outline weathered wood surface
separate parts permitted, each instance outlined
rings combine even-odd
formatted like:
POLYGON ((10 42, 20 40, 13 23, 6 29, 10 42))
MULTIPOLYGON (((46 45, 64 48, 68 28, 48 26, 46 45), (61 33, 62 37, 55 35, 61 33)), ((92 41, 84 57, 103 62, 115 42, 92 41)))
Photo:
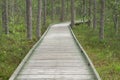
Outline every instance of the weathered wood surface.
POLYGON ((19 73, 18 72, 16 79, 14 80, 97 80, 97 79, 92 69, 88 64, 88 62, 84 57, 76 43, 75 40, 74 40, 69 28, 68 27, 69 24, 58 24, 51 26, 51 27, 41 43, 39 45, 34 51, 19 73))

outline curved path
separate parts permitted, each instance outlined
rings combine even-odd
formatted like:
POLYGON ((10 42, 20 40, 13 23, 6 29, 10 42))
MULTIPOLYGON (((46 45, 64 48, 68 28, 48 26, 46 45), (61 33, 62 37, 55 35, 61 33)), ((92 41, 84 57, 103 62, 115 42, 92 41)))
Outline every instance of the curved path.
POLYGON ((15 74, 15 73, 11 76, 10 80, 99 80, 101 79, 97 77, 94 71, 90 65, 88 59, 87 61, 77 44, 70 30, 69 25, 68 23, 61 23, 63 24, 58 24, 51 26, 47 33, 43 39, 33 51, 29 58, 24 64, 19 72, 15 74), (15 78, 11 78, 15 75, 16 75, 15 78))

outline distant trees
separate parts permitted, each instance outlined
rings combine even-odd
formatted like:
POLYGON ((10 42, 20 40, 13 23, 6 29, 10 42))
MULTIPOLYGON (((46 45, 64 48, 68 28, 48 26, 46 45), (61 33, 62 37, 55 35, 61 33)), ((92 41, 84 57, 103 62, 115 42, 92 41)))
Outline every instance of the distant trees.
MULTIPOLYGON (((118 0, 1 0, 0 2, 1 6, 0 10, 2 14, 0 15, 1 19, 1 22, 0 22, 2 26, 0 30, 2 30, 5 34, 14 33, 13 29, 11 28, 19 24, 20 25, 22 24, 23 26, 27 25, 27 38, 31 40, 33 35, 35 34, 37 37, 38 39, 41 35, 41 26, 49 26, 46 24, 53 22, 53 21, 58 22, 69 21, 69 20, 71 21, 71 25, 73 28, 74 24, 74 20, 76 17, 77 21, 79 19, 88 20, 89 25, 88 26, 92 28, 94 31, 99 28, 99 36, 102 41, 104 38, 104 24, 108 23, 108 21, 111 21, 111 23, 116 34, 117 36, 119 32, 119 23, 120 15, 119 17, 120 11, 120 1, 118 0), (24 25, 25 20, 24 16, 25 18, 26 16, 26 22, 24 25), (105 11, 107 15, 105 17, 105 11), (98 26, 98 22, 100 22, 100 23, 98 26), (105 20, 106 17, 106 22, 105 20), (42 4, 43 2, 43 6, 42 4), (43 8, 43 12, 42 10, 43 8), (106 3, 106 6, 105 5, 106 3), (106 8, 106 11, 105 9, 106 8), (37 31, 34 31, 35 30, 37 31)), ((24 28, 23 31, 24 33, 24 28)))
POLYGON ((26 11, 27 23, 27 37, 30 41, 32 38, 32 0, 26 0, 26 11))

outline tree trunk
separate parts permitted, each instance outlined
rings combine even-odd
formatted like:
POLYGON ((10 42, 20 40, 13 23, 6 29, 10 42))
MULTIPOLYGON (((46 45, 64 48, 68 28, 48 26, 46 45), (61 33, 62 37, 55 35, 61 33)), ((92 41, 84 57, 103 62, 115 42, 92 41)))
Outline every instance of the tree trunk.
POLYGON ((114 26, 116 35, 118 34, 118 17, 116 13, 113 17, 114 26))
POLYGON ((118 34, 118 28, 119 24, 118 26, 119 22, 118 23, 119 20, 118 18, 119 14, 118 10, 119 12, 118 8, 119 10, 118 6, 119 8, 118 2, 119 4, 118 0, 115 0, 115 4, 113 12, 113 19, 115 31, 116 35, 118 34))
POLYGON ((100 17, 100 35, 99 33, 100 40, 103 40, 104 38, 104 24, 105 12, 105 0, 100 0, 101 7, 100 12, 101 16, 100 17))
POLYGON ((66 17, 68 21, 69 19, 69 8, 70 10, 69 6, 69 2, 70 1, 66 0, 67 1, 66 4, 67 5, 66 12, 66 17))
POLYGON ((46 28, 46 16, 47 12, 46 11, 47 7, 46 3, 47 5, 47 0, 44 0, 44 15, 43 20, 43 24, 46 28))
POLYGON ((52 0, 52 13, 51 16, 52 14, 51 18, 53 22, 54 20, 54 11, 55 13, 54 8, 54 0, 52 0))
POLYGON ((71 0, 71 27, 74 27, 74 14, 75 16, 74 9, 74 0, 71 0))
POLYGON ((62 0, 62 4, 61 7, 62 5, 61 14, 61 22, 65 21, 64 20, 65 8, 65 4, 64 6, 65 0, 62 0))
POLYGON ((94 4, 93 15, 93 29, 95 30, 97 26, 97 22, 96 15, 96 11, 97 5, 96 4, 96 0, 94 0, 94 4))
POLYGON ((37 38, 40 38, 41 36, 41 18, 42 6, 42 0, 38 0, 38 12, 37 21, 37 25, 36 30, 37 38))
POLYGON ((83 0, 83 17, 87 16, 86 15, 86 0, 83 0))
POLYGON ((92 0, 89 0, 89 22, 88 26, 91 27, 92 27, 92 0))
POLYGON ((86 0, 83 0, 83 17, 82 15, 83 19, 83 23, 85 21, 86 13, 86 0))
POLYGON ((26 11, 27 23, 27 37, 30 41, 32 38, 32 0, 26 0, 26 11))
POLYGON ((6 33, 4 34, 9 34, 8 21, 8 0, 2 0, 3 4, 2 5, 2 23, 3 31, 6 33))
POLYGON ((15 6, 15 1, 13 0, 9 0, 11 1, 10 4, 10 14, 11 18, 10 18, 14 26, 14 6, 15 8, 14 4, 15 6))

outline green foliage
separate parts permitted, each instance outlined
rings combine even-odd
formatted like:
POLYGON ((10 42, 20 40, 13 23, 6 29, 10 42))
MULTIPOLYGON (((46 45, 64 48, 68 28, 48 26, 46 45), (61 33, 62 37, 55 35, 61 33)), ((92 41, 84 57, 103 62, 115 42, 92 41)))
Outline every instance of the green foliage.
POLYGON ((32 46, 36 41, 36 39, 31 40, 33 41, 29 41, 26 39, 25 32, 25 28, 23 27, 26 27, 22 24, 20 25, 15 25, 11 27, 10 28, 10 34, 8 35, 4 35, 4 34, 0 36, 1 37, 0 40, 0 80, 8 80, 8 79, 13 72, 21 61, 32 46))
POLYGON ((99 30, 93 31, 92 29, 88 28, 88 26, 84 24, 82 24, 79 26, 74 27, 73 30, 78 39, 82 45, 85 49, 95 66, 98 71, 99 72, 102 79, 103 80, 119 80, 120 78, 120 51, 119 53, 120 47, 120 31, 119 34, 115 36, 114 34, 115 34, 114 30, 113 25, 114 24, 110 23, 105 26, 105 40, 101 41, 99 41, 99 37, 98 36, 99 30))

